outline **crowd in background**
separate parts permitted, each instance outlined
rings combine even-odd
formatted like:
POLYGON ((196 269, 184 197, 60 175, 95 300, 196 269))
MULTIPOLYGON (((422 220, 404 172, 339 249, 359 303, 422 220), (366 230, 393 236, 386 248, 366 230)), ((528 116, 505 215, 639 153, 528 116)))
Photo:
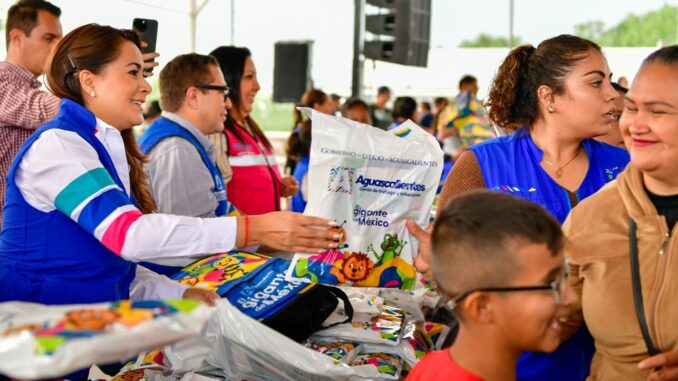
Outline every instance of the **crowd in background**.
MULTIPOLYGON (((412 97, 393 94, 387 86, 379 87, 374 102, 328 94, 317 88, 305 92, 298 105, 391 131, 410 119, 437 138, 446 155, 438 213, 433 231, 407 225, 421 246, 414 266, 434 283, 461 328, 448 349, 425 356, 409 376, 414 380, 454 379, 473 380, 678 380, 678 309, 672 299, 678 290, 677 268, 678 162, 678 46, 663 47, 646 58, 632 84, 615 83, 601 47, 589 40, 562 34, 535 45, 513 48, 499 67, 486 100, 477 100, 478 82, 471 74, 459 79, 457 95, 418 102, 412 97)), ((295 108, 283 171, 277 164, 271 143, 251 113, 259 88, 254 54, 244 47, 218 46, 208 55, 192 53, 176 56, 158 73, 161 102, 142 108, 151 88, 145 77, 150 76, 158 53, 141 54, 144 43, 135 32, 89 23, 62 35, 59 7, 42 0, 22 0, 10 7, 6 23, 7 58, 0 66, 0 188, 2 195, 2 231, 0 235, 0 301, 23 301, 47 304, 79 304, 125 299, 189 298, 211 303, 218 297, 214 292, 171 281, 166 275, 205 255, 237 250, 314 253, 337 247, 342 237, 330 228, 337 222, 302 214, 308 198, 308 175, 313 125, 295 108), (291 198, 291 211, 281 211, 283 198, 291 198), (49 91, 36 79, 44 73, 49 91)))

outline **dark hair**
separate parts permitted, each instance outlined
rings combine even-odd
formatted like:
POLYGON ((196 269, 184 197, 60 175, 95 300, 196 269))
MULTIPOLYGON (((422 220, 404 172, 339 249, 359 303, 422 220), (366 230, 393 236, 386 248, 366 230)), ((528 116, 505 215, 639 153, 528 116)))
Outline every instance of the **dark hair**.
MULTIPOLYGON (((305 107, 315 108, 316 105, 325 103, 328 99, 328 95, 321 90, 317 89, 312 89, 305 92, 302 96, 300 102, 298 106, 305 107)), ((295 106, 293 111, 294 113, 294 124, 295 128, 304 120, 303 116, 301 112, 295 106)))
POLYGON ((329 96, 332 100, 333 101, 339 101, 341 100, 341 96, 335 93, 331 93, 329 96))
POLYGON ((471 75, 467 75, 469 74, 465 75, 460 79, 458 85, 460 90, 463 86, 464 86, 475 83, 477 82, 477 78, 471 75))
MULTIPOLYGON (((227 83, 230 89, 229 97, 234 108, 240 108, 240 84, 244 71, 245 63, 248 57, 252 56, 249 49, 245 47, 225 46, 220 46, 212 51, 210 55, 216 58, 227 83)), ((272 145, 258 125, 248 114, 244 120, 249 126, 253 133, 264 145, 267 149, 272 149, 272 145)), ((235 122, 230 111, 224 124, 225 129, 233 133, 240 142, 244 142, 244 138, 236 128, 235 122)))
POLYGON ((297 125, 288 138, 285 149, 287 155, 291 160, 298 161, 303 157, 310 156, 311 138, 312 138, 311 129, 311 119, 307 118, 297 125))
POLYGON ((147 110, 143 115, 144 119, 152 118, 157 116, 161 114, 162 112, 161 105, 160 107, 159 101, 153 100, 155 101, 150 102, 149 106, 147 110))
POLYGON ((678 45, 670 45, 657 50, 652 53, 647 57, 643 61, 641 66, 651 63, 655 62, 664 64, 669 65, 678 65, 678 45))
POLYGON ((210 66, 219 67, 219 64, 215 58, 211 56, 207 56, 194 53, 180 55, 171 60, 163 69, 160 73, 159 78, 160 101, 163 109, 172 112, 179 110, 185 99, 187 89, 200 83, 208 84, 215 80, 210 71, 210 66))
POLYGON ((530 45, 523 45, 516 48, 511 51, 500 66, 490 88, 487 104, 490 118, 499 126, 509 130, 516 130, 523 127, 530 128, 540 115, 537 89, 543 85, 550 87, 555 95, 563 94, 565 90, 564 79, 578 62, 588 56, 591 51, 601 52, 601 48, 593 42, 582 38, 570 35, 561 35, 541 42, 536 49, 530 45))
POLYGON ((361 99, 359 98, 351 98, 346 101, 342 107, 342 114, 343 114, 350 109, 354 108, 355 107, 361 107, 368 111, 369 111, 369 107, 367 103, 361 99))
POLYGON ((564 246, 564 237, 559 223, 540 206, 532 202, 503 193, 484 190, 471 192, 456 198, 445 205, 435 223, 432 234, 432 260, 434 276, 443 290, 451 296, 476 288, 507 286, 519 271, 514 252, 525 244, 545 244, 553 256, 559 254, 564 246))
POLYGON ((412 119, 416 111, 417 105, 416 101, 410 97, 399 97, 395 100, 392 115, 394 120, 399 118, 412 119))
POLYGON ((391 91, 389 87, 385 86, 379 86, 377 90, 377 94, 379 95, 387 93, 391 93, 391 91))
POLYGON ((448 99, 444 97, 436 97, 434 100, 434 105, 438 106, 439 105, 447 106, 449 103, 448 99))
POLYGON ((56 17, 60 17, 61 13, 60 8, 44 0, 20 0, 9 8, 7 16, 5 28, 6 45, 9 50, 10 36, 11 29, 20 29, 26 36, 30 36, 31 32, 37 26, 38 11, 43 10, 48 12, 56 17))
MULTIPOLYGON (((84 106, 84 102, 78 73, 84 69, 97 75, 120 56, 120 46, 125 42, 130 42, 140 49, 141 43, 138 35, 132 31, 94 24, 86 24, 68 33, 56 46, 52 55, 49 70, 46 74, 49 91, 60 98, 66 98, 84 106)), ((138 147, 132 128, 121 132, 125 147, 127 161, 130 169, 131 192, 143 213, 150 213, 155 211, 156 207, 151 194, 147 175, 143 168, 143 164, 147 160, 138 147)))
POLYGON ((628 89, 622 86, 616 82, 612 82, 611 84, 613 88, 622 94, 626 94, 628 91, 628 89))
POLYGON ((430 102, 421 102, 421 104, 422 108, 428 111, 431 111, 432 107, 430 102))

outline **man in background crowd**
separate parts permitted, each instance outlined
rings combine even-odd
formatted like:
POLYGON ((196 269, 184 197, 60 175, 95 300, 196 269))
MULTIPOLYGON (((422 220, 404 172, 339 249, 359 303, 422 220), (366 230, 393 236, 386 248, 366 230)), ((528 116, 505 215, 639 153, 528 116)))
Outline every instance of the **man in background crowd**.
POLYGON ((7 15, 5 29, 6 33, 7 57, 5 61, 0 63, 0 226, 2 220, 1 216, 4 199, 7 172, 19 149, 35 129, 56 115, 61 100, 48 92, 41 90, 41 83, 36 79, 45 72, 49 53, 62 36, 62 29, 59 18, 62 12, 59 8, 44 0, 22 0, 11 6, 7 15))
POLYGON ((377 97, 374 103, 370 107, 370 117, 374 126, 386 130, 390 126, 393 121, 391 115, 391 110, 387 109, 386 105, 389 101, 391 97, 391 91, 387 86, 382 86, 378 88, 377 97))

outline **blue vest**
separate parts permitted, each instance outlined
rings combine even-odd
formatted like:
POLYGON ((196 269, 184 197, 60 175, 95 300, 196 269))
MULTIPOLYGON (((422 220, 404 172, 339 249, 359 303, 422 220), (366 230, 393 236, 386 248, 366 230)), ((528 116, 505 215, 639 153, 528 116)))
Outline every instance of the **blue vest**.
MULTIPOLYGON (((468 149, 476 156, 487 189, 508 193, 531 201, 542 206, 554 216, 562 224, 572 207, 569 193, 554 181, 539 164, 544 154, 534 143, 528 131, 522 129, 511 134, 474 145, 468 149)), ((626 166, 630 160, 627 152, 623 149, 605 144, 592 139, 583 140, 582 144, 589 159, 589 169, 579 189, 574 192, 577 200, 580 201, 594 193, 608 182, 614 180, 626 166)))
POLYGON ((178 124, 166 118, 162 117, 155 120, 147 130, 143 134, 139 141, 140 148, 146 154, 151 151, 153 147, 166 138, 177 136, 182 138, 188 141, 195 147, 207 169, 210 173, 213 179, 214 187, 212 190, 218 202, 215 214, 218 217, 227 215, 230 212, 226 194, 226 190, 222 175, 213 161, 198 140, 187 130, 178 124))
POLYGON ((35 209, 26 202, 15 182, 15 175, 20 162, 33 143, 47 130, 58 129, 75 132, 96 151, 103 166, 121 189, 124 189, 109 154, 94 134, 96 123, 95 116, 82 106, 67 99, 63 99, 57 116, 35 132, 20 149, 8 173, 2 229, 0 236, 0 302, 9 300, 33 302, 51 305, 60 304, 92 303, 128 299, 129 287, 136 273, 136 265, 120 257, 105 247, 89 232, 58 210, 47 213, 35 209))
POLYGON ((293 176, 299 184, 300 188, 296 195, 293 196, 291 201, 292 205, 291 211, 296 212, 303 213, 307 204, 303 197, 302 192, 303 182, 303 178, 307 175, 309 168, 310 157, 306 156, 300 159, 296 166, 293 176))
MULTIPOLYGON (((486 188, 511 194, 531 201, 542 206, 562 224, 573 206, 568 192, 556 183, 543 169, 539 164, 544 154, 534 143, 531 136, 527 130, 521 129, 509 135, 474 145, 469 148, 476 157, 482 173, 486 188)), ((553 353, 524 353, 519 360, 517 367, 517 379, 521 381, 582 381, 589 375, 591 359, 595 350, 593 340, 586 327, 582 327, 575 335, 565 342, 553 353)), ((590 139, 581 142, 589 159, 589 168, 584 180, 574 195, 578 201, 590 196, 608 182, 614 180, 629 162, 629 155, 625 150, 590 139)))

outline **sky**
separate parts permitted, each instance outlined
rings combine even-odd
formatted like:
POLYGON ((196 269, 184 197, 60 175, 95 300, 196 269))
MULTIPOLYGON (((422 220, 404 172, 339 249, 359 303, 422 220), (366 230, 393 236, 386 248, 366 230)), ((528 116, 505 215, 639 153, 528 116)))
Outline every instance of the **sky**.
MULTIPOLYGON (((161 55, 160 62, 161 66, 173 57, 191 50, 188 15, 192 1, 199 5, 205 3, 197 18, 197 35, 196 52, 206 54, 219 45, 233 44, 250 48, 257 66, 263 94, 271 94, 273 81, 274 44, 279 41, 313 40, 312 75, 315 85, 327 91, 346 95, 350 92, 353 28, 354 0, 98 0, 53 0, 63 11, 61 19, 65 33, 84 23, 94 22, 119 27, 130 27, 133 17, 150 18, 159 20, 159 32, 157 49, 161 55), (231 7, 235 8, 233 25, 231 25, 231 7)), ((431 52, 428 69, 414 69, 370 60, 365 63, 365 88, 368 93, 383 82, 392 82, 403 88, 416 88, 421 76, 429 77, 422 86, 421 92, 432 92, 430 80, 439 76, 447 78, 443 70, 455 70, 455 55, 450 53, 461 41, 474 38, 481 33, 507 37, 509 25, 509 0, 432 0, 431 31, 431 52), (443 65, 430 59, 452 59, 443 65)), ((536 44, 546 38, 564 33, 574 33, 574 24, 601 19, 608 28, 623 20, 628 13, 639 14, 660 8, 664 4, 678 6, 678 0, 514 0, 514 34, 526 42, 536 44)), ((479 78, 489 78, 496 58, 491 58, 492 64, 478 63, 479 78)), ((0 10, 4 16, 13 1, 0 0, 0 10)), ((505 55, 505 51, 498 51, 498 57, 505 55)))

